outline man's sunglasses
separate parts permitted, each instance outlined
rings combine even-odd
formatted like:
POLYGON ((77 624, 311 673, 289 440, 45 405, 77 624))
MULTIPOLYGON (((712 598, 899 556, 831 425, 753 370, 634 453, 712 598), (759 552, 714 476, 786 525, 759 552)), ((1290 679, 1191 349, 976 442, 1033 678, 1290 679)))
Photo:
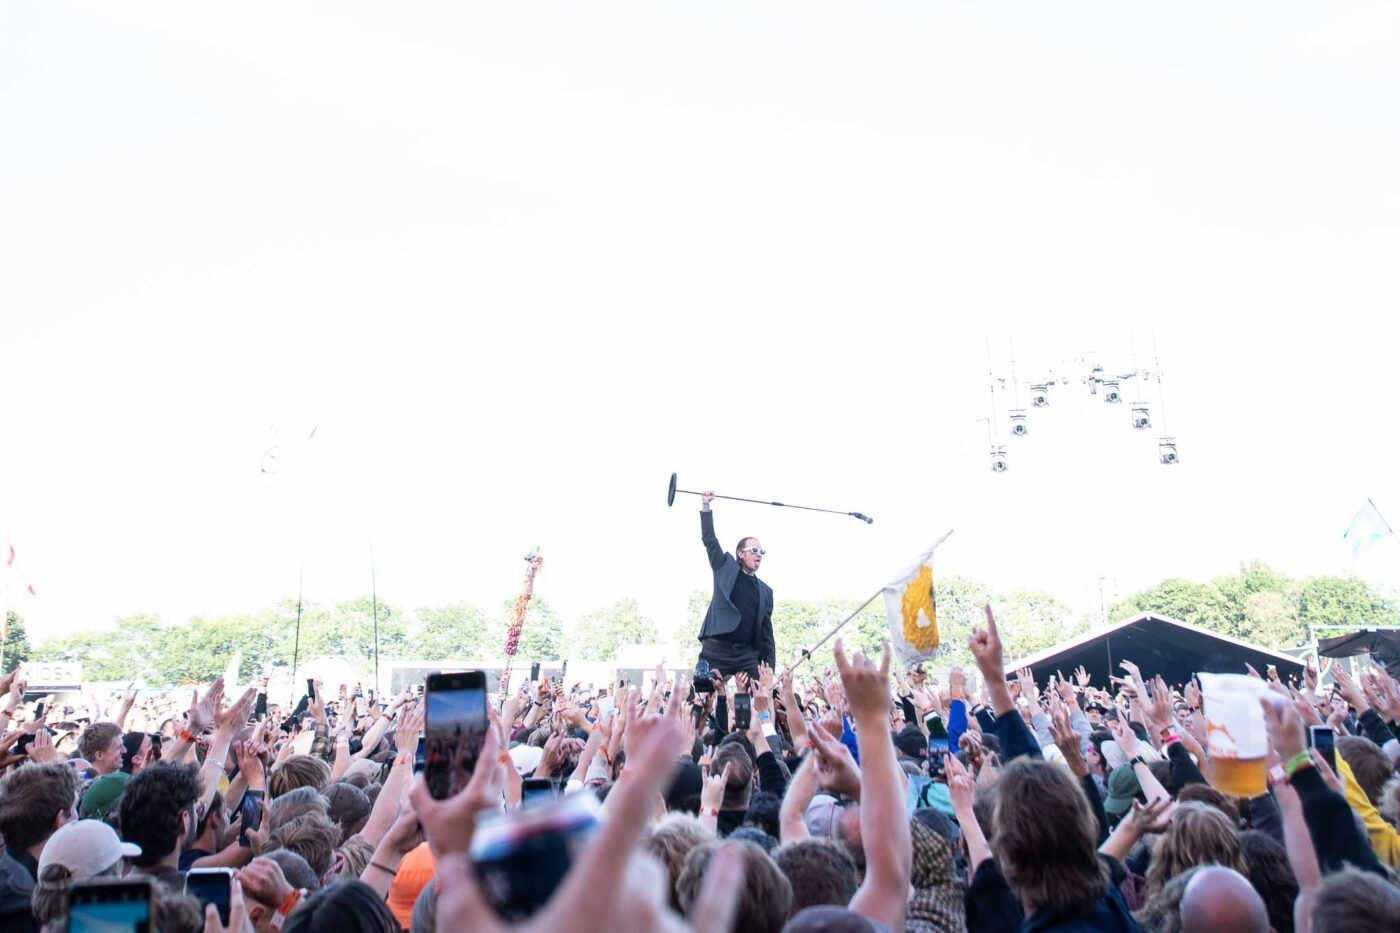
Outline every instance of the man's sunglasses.
POLYGON ((740 553, 745 553, 756 554, 760 556, 766 555, 766 550, 760 547, 755 546, 752 546, 741 549, 740 553))

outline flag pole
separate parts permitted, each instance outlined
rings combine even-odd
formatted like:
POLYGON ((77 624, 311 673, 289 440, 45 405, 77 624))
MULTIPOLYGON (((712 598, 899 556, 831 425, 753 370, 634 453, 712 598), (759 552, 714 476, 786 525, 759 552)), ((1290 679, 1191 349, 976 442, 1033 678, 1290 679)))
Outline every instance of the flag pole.
POLYGON ((1396 534, 1382 514, 1369 497, 1367 501, 1376 515, 1385 526, 1389 534, 1393 537, 1397 537, 1396 534))
POLYGON ((833 629, 810 649, 803 649, 800 658, 787 667, 787 671, 793 671, 805 661, 809 659, 812 653, 828 641, 879 597, 886 589, 882 587, 872 595, 844 619, 833 629))

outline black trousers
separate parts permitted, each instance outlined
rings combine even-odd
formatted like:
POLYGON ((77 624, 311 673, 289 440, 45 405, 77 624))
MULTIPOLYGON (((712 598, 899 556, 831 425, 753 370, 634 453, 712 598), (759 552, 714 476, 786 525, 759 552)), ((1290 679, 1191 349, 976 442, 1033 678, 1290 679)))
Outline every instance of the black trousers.
POLYGON ((756 646, 728 641, 717 637, 703 639, 700 659, 707 661, 712 669, 726 677, 741 672, 748 674, 750 678, 756 682, 758 677, 759 652, 756 646))

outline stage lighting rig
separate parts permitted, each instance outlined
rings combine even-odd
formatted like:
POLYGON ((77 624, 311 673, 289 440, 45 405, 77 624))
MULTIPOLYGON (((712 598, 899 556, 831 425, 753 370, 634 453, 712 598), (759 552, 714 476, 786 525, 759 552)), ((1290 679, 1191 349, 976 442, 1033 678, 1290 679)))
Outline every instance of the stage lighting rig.
MULTIPOLYGON (((1004 427, 1012 438, 1028 438, 1031 418, 1049 417, 1041 412, 1050 407, 1050 389, 1057 384, 1064 387, 1077 383, 1086 387, 1090 396, 1101 396, 1106 405, 1131 407, 1131 429, 1144 432, 1154 428, 1159 431, 1158 446, 1159 462, 1164 465, 1179 464, 1179 454, 1166 417, 1163 380, 1154 340, 1151 369, 1138 367, 1135 344, 1131 346, 1132 366, 1106 366, 1094 351, 1060 358, 1058 362, 1035 371, 1024 380, 1018 378, 1014 345, 1011 349, 1009 379, 994 362, 990 339, 987 347, 989 388, 991 407, 987 421, 991 468, 996 474, 1009 471, 1009 463, 999 429, 1004 427), (1149 403, 1143 390, 1151 382, 1157 383, 1158 402, 1149 403), (1133 396, 1124 395, 1132 386, 1133 396)), ((1074 403, 1073 395, 1066 395, 1056 407, 1065 402, 1074 403)), ((1036 437, 1048 436, 1038 427, 1036 437)))

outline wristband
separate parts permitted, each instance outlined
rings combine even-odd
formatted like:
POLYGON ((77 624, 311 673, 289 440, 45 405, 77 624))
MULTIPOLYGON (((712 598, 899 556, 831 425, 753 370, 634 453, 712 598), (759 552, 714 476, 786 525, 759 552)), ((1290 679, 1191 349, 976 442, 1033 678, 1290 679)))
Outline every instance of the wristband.
POLYGON ((717 818, 718 812, 717 808, 710 807, 708 808, 702 807, 700 811, 700 815, 703 816, 713 817, 717 818))
POLYGON ((396 757, 393 765, 407 765, 413 762, 416 756, 404 753, 396 757))
POLYGON ((1290 758, 1285 764, 1285 769, 1288 776, 1290 778, 1303 768, 1312 766, 1312 761, 1309 753, 1307 749, 1303 749, 1290 758))
POLYGON ((758 714, 758 718, 760 722, 767 722, 771 719, 771 715, 767 711, 763 711, 758 714))
POLYGON ((291 891, 270 919, 269 924, 273 930, 280 930, 289 914, 293 911, 305 892, 305 888, 291 891))
POLYGON ((197 741, 197 737, 191 733, 190 733, 188 729, 182 729, 178 738, 189 743, 194 743, 197 741))
POLYGON ((369 866, 385 872, 390 875, 396 877, 397 871, 379 863, 374 861, 371 861, 369 866))

